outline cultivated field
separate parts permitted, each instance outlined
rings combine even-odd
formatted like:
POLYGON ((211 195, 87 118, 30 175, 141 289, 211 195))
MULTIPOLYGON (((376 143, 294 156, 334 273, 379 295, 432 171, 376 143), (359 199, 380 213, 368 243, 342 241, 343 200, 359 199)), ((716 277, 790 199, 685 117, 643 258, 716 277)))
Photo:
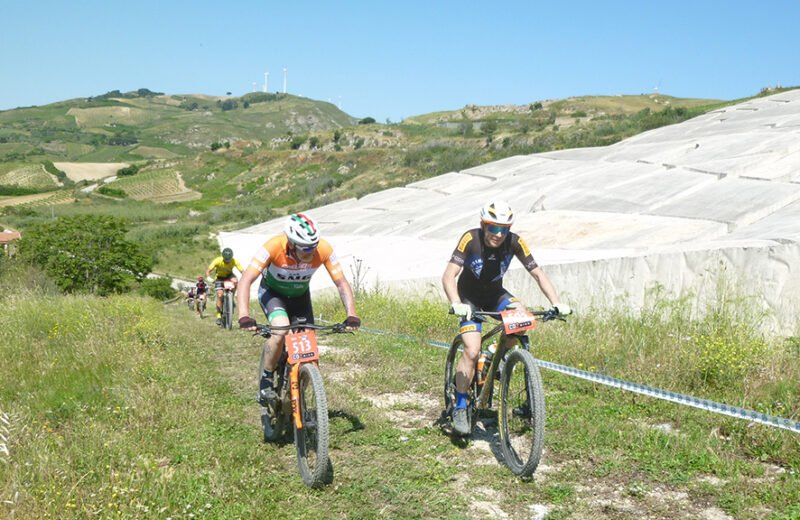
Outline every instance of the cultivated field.
POLYGON ((57 162, 53 164, 60 170, 64 171, 72 181, 77 182, 88 180, 97 180, 115 175, 118 170, 129 166, 129 163, 88 163, 66 162, 57 162))
POLYGON ((0 185, 10 185, 28 188, 51 188, 59 185, 58 180, 52 175, 46 172, 44 168, 41 164, 30 164, 20 166, 4 173, 0 173, 0 185))
POLYGON ((195 199, 201 197, 200 193, 187 188, 180 174, 172 170, 155 170, 140 173, 131 177, 121 177, 111 185, 115 188, 125 191, 129 197, 138 200, 150 200, 156 202, 170 202, 195 199))

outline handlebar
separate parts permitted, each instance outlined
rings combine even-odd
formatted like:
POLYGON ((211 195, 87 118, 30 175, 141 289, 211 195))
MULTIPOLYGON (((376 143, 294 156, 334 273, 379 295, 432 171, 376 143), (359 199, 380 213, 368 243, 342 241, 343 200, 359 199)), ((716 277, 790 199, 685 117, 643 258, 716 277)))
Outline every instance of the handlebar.
MULTIPOLYGON (((557 320, 566 321, 565 316, 560 315, 557 309, 554 307, 550 309, 542 311, 528 311, 535 316, 541 318, 541 321, 545 322, 557 319, 557 320)), ((501 320, 501 312, 497 311, 472 311, 472 316, 489 317, 499 320, 501 320)), ((454 314, 454 313, 451 307, 449 314, 454 314)))
POLYGON ((338 323, 330 325, 321 325, 302 323, 295 323, 285 326, 273 326, 268 324, 262 325, 256 325, 256 329, 253 335, 260 335, 268 339, 273 333, 273 331, 287 331, 309 329, 327 331, 327 334, 342 333, 354 333, 346 328, 348 327, 343 323, 338 323))

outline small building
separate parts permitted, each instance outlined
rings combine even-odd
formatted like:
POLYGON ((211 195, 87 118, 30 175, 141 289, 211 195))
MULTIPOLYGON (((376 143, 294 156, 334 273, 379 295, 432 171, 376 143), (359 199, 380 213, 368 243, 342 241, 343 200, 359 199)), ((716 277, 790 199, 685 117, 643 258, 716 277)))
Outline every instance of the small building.
POLYGON ((3 248, 4 254, 9 257, 13 257, 16 253, 16 246, 15 242, 21 238, 21 234, 17 231, 6 229, 0 232, 0 244, 3 248))

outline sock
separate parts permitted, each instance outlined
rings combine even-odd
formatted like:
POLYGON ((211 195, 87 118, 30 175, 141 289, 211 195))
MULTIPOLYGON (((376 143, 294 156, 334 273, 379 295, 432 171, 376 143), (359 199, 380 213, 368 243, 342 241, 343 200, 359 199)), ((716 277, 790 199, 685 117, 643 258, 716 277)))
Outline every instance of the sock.
POLYGON ((467 400, 467 393, 464 393, 456 392, 456 404, 455 408, 458 409, 462 408, 466 408, 467 400))
POLYGON ((260 389, 263 389, 267 387, 267 385, 272 386, 274 381, 274 375, 273 371, 269 371, 265 369, 262 374, 260 382, 260 389))

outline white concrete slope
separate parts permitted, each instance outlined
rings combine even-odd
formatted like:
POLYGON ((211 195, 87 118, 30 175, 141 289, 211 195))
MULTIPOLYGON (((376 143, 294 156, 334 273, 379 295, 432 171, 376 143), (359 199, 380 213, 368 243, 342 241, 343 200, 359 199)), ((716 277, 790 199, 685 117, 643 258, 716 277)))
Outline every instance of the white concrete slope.
MULTIPOLYGON (((536 258, 551 276, 564 297, 580 310, 595 305, 643 305, 648 290, 658 283, 674 294, 694 293, 698 305, 715 296, 721 276, 757 296, 755 303, 771 312, 770 329, 783 333, 798 332, 800 304, 800 89, 721 109, 683 123, 646 132, 608 147, 568 150, 511 158, 310 210, 352 278, 358 259, 362 266, 358 283, 440 296, 439 278, 462 231, 477 225, 479 207, 490 198, 507 198, 518 216, 513 229, 531 243, 536 258)), ((220 236, 221 245, 233 247, 240 259, 247 261, 256 247, 281 229, 283 218, 220 236)), ((505 286, 534 306, 546 303, 522 269, 511 270, 505 286)), ((312 288, 330 285, 325 273, 316 275, 312 288)))

